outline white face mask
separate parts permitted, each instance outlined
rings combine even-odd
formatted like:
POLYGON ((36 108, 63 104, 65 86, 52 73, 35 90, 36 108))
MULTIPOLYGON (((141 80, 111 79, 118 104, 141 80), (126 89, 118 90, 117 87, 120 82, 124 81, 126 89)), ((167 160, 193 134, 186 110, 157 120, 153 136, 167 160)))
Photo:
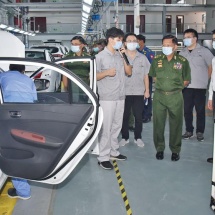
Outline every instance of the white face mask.
POLYGON ((164 55, 165 54, 167 56, 171 54, 172 54, 173 50, 173 48, 171 47, 162 47, 162 51, 164 55))
POLYGON ((127 42, 127 48, 128 50, 133 51, 137 49, 137 47, 138 43, 134 42, 127 42))
POLYGON ((192 45, 192 38, 185 38, 187 39, 183 39, 183 41, 184 45, 188 47, 192 45))
POLYGON ((213 48, 214 50, 215 48, 215 42, 214 40, 212 44, 213 48))
POLYGON ((76 53, 80 51, 80 47, 78 46, 71 45, 71 51, 75 53, 76 53))

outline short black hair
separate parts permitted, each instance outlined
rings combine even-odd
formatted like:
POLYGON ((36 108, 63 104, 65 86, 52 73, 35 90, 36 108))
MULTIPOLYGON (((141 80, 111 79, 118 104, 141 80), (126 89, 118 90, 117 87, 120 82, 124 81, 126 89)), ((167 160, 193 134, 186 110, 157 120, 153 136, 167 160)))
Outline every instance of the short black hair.
POLYGON ((12 71, 19 71, 20 73, 24 73, 25 69, 25 65, 14 64, 10 64, 9 66, 9 70, 12 71))
POLYGON ((122 37, 123 39, 124 35, 124 32, 122 30, 115 27, 111 27, 113 28, 108 29, 106 33, 106 39, 108 43, 108 39, 111 38, 117 38, 120 37, 118 38, 122 37))
POLYGON ((96 44, 104 46, 103 47, 107 45, 107 43, 106 39, 100 39, 96 44))
POLYGON ((126 42, 127 37, 130 36, 135 36, 137 39, 137 35, 133 33, 127 33, 124 37, 124 41, 126 42))
POLYGON ((79 36, 75 36, 71 39, 70 43, 71 42, 74 40, 79 40, 80 43, 86 45, 87 45, 86 41, 82 38, 84 37, 79 36))
POLYGON ((193 33, 193 34, 197 39, 198 41, 198 34, 196 30, 191 28, 190 29, 186 29, 183 34, 184 35, 187 33, 193 33))
POLYGON ((215 28, 213 31, 212 29, 212 34, 215 34, 215 28))
POLYGON ((146 38, 146 37, 140 34, 138 36, 137 34, 137 39, 140 40, 142 40, 145 44, 146 38))
POLYGON ((178 43, 178 39, 173 35, 172 35, 168 34, 170 35, 165 35, 162 39, 162 44, 164 40, 167 39, 172 39, 172 42, 177 45, 178 43))

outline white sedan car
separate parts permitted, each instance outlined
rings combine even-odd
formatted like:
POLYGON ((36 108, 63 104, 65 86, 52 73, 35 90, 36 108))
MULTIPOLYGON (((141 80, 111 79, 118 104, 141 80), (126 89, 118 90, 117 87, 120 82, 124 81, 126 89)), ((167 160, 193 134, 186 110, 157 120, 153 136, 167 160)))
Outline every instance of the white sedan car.
MULTIPOLYGON (((46 92, 48 92, 57 91, 60 86, 61 82, 61 75, 58 73, 54 71, 49 69, 45 69, 40 67, 34 66, 26 66, 25 74, 29 76, 29 77, 33 77, 35 83, 37 88, 37 91, 46 92), (41 87, 41 83, 43 83, 43 87, 41 87)), ((26 49, 25 52, 25 57, 28 59, 43 60, 51 62, 54 62, 55 60, 54 58, 48 50, 44 49, 26 49)))

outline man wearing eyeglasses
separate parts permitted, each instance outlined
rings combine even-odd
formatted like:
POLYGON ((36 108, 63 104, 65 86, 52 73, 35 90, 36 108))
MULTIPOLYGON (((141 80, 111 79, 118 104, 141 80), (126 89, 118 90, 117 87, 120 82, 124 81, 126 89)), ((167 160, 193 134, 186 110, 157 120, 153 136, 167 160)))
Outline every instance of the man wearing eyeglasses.
POLYGON ((184 31, 184 37, 183 41, 185 46, 186 46, 179 54, 185 57, 189 62, 191 69, 191 82, 188 87, 183 90, 184 106, 184 115, 186 128, 186 132, 182 136, 183 139, 187 140, 193 137, 193 132, 194 128, 193 123, 193 108, 195 107, 196 112, 197 116, 196 125, 196 135, 198 141, 204 141, 205 119, 205 112, 206 94, 206 90, 208 85, 208 81, 211 75, 212 69, 212 64, 213 54, 206 48, 198 44, 198 34, 196 30, 192 29, 188 29, 184 31))

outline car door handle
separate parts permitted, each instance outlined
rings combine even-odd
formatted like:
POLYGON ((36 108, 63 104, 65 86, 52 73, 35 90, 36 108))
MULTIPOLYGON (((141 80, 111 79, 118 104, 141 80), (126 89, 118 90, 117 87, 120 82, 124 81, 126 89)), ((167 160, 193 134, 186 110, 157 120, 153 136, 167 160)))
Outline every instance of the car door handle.
POLYGON ((9 111, 10 115, 10 117, 15 118, 20 118, 21 116, 21 112, 19 111, 9 111))

